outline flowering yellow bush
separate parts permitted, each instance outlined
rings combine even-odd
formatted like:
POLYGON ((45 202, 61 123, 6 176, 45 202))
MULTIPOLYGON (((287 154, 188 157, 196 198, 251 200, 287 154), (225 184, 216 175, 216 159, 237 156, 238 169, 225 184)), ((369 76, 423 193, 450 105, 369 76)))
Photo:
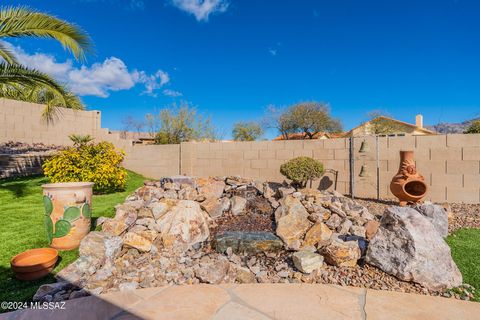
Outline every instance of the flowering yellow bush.
POLYGON ((94 182, 93 189, 95 193, 106 193, 124 189, 126 181, 127 171, 120 165, 124 158, 124 151, 116 151, 113 144, 106 142, 101 142, 97 144, 91 143, 65 149, 61 151, 46 161, 43 165, 44 174, 53 182, 73 182, 77 181, 88 182, 94 182))

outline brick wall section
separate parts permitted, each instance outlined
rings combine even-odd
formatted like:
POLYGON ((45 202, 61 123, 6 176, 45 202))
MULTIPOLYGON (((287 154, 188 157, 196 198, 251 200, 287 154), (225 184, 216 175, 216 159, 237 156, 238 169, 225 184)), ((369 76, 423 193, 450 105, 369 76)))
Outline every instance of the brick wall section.
MULTIPOLYGON (((200 176, 217 175, 239 175, 261 180, 280 181, 284 179, 279 172, 280 165, 292 158, 299 156, 310 156, 323 162, 327 171, 322 179, 313 185, 322 189, 332 189, 335 185, 333 170, 339 173, 335 188, 340 192, 349 193, 349 139, 290 141, 187 143, 159 146, 133 145, 131 140, 121 139, 119 134, 113 134, 100 126, 100 111, 81 111, 63 110, 61 119, 52 126, 48 126, 41 121, 42 105, 0 99, 0 142, 8 141, 39 142, 55 144, 69 144, 68 134, 91 134, 97 141, 108 140, 126 152, 124 166, 151 178, 180 174, 200 176)), ((399 169, 399 150, 414 150, 418 171, 425 176, 429 189, 428 199, 439 202, 446 201, 476 203, 480 203, 480 135, 459 135, 383 137, 378 139, 380 175, 380 197, 385 198, 392 198, 389 188, 390 181, 399 169)), ((363 197, 376 197, 376 142, 374 137, 354 139, 354 159, 355 195, 363 197), (369 147, 369 152, 358 153, 363 140, 369 147), (366 166, 368 177, 358 177, 362 166, 366 166)))

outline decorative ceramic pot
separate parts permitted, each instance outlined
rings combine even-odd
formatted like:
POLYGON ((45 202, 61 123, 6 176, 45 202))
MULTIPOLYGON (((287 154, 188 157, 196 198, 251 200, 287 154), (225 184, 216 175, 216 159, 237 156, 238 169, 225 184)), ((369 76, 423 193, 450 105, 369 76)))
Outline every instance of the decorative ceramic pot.
POLYGON ((24 280, 34 280, 42 278, 51 272, 55 266, 58 258, 58 251, 51 248, 39 248, 25 251, 15 256, 11 260, 11 268, 17 279, 24 280))
POLYGON ((400 206, 404 206, 409 203, 413 203, 421 201, 426 195, 428 188, 423 176, 417 172, 412 151, 400 151, 400 165, 398 173, 393 178, 390 185, 390 189, 393 195, 394 195, 400 200, 400 206))
POLYGON ((60 250, 69 250, 77 248, 83 238, 87 235, 90 230, 91 220, 91 203, 93 182, 69 182, 67 183, 55 183, 42 185, 43 191, 43 200, 45 208, 45 226, 48 240, 51 247, 60 250))

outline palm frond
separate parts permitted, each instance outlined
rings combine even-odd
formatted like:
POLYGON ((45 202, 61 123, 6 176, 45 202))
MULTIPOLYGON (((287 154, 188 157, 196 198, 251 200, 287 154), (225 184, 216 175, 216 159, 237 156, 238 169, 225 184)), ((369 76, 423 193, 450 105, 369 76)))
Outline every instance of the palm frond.
POLYGON ((0 63, 0 97, 8 98, 36 103, 45 104, 46 106, 43 112, 43 117, 48 123, 52 122, 58 117, 58 113, 61 112, 61 107, 82 110, 85 108, 79 98, 49 76, 41 72, 18 65, 9 65, 5 63, 0 63))
POLYGON ((76 25, 57 18, 53 16, 21 6, 15 7, 8 7, 0 9, 0 37, 16 37, 31 36, 54 39, 60 42, 64 48, 69 51, 79 60, 85 60, 85 52, 93 52, 93 45, 90 38, 86 32, 76 25))
POLYGON ((7 63, 12 64, 18 63, 17 62, 17 60, 15 56, 11 50, 7 46, 4 42, 0 41, 0 57, 4 59, 7 63))

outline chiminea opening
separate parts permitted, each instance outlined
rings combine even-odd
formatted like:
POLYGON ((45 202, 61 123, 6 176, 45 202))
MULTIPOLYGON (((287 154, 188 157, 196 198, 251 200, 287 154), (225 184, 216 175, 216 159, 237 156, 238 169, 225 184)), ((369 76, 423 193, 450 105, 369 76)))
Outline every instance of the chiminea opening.
POLYGON ((421 181, 417 180, 412 181, 408 182, 404 185, 404 188, 405 192, 411 196, 416 197, 422 197, 425 195, 427 188, 425 183, 421 181))

